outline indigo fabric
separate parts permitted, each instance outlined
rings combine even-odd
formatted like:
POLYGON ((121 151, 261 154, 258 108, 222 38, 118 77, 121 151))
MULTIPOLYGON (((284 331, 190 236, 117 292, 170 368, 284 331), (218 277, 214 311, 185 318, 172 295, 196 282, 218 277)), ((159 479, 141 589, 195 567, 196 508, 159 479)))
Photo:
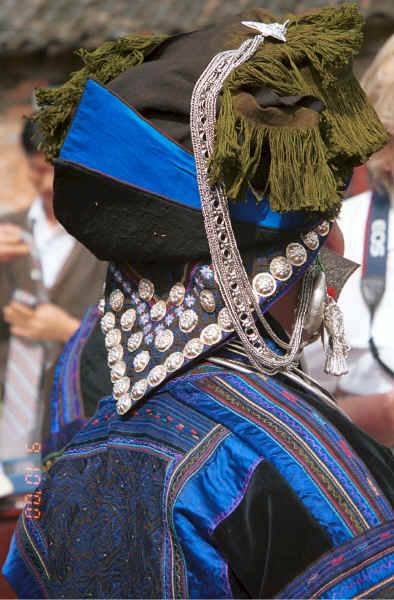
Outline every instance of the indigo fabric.
POLYGON ((4 571, 19 595, 26 598, 26 584, 31 585, 31 597, 102 598, 151 598, 312 597, 353 598, 359 595, 374 597, 375 589, 389 597, 393 592, 392 532, 394 491, 392 484, 393 460, 334 408, 327 420, 325 403, 310 392, 302 394, 276 377, 241 373, 212 364, 208 359, 163 385, 131 413, 119 418, 112 397, 101 400, 96 415, 79 431, 43 478, 38 488, 41 499, 40 518, 21 517, 4 571), (374 444, 374 473, 360 457, 363 446, 365 456, 374 444), (305 541, 296 546, 302 524, 305 541), (348 441, 357 438, 358 453, 348 441))
MULTIPOLYGON (((79 106, 59 156, 61 160, 75 163, 120 181, 176 201, 185 206, 200 210, 201 206, 193 154, 187 151, 155 127, 112 91, 92 80, 88 80, 79 106), (138 145, 132 142, 138 139, 138 145)), ((293 229, 308 220, 302 211, 291 211, 285 214, 271 212, 267 198, 258 205, 255 195, 250 191, 245 203, 230 205, 231 217, 236 220, 250 222, 277 229, 293 229)))

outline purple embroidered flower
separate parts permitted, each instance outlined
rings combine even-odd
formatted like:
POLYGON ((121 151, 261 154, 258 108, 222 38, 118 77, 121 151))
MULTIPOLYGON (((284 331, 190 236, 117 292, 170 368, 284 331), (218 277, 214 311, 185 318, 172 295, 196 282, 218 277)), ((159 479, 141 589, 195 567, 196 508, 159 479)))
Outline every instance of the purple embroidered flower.
POLYGON ((190 294, 188 294, 185 298, 184 302, 188 308, 192 307, 195 303, 196 302, 196 298, 190 294))
POLYGON ((145 305, 142 303, 138 303, 136 309, 137 314, 138 314, 142 315, 145 311, 145 305))
POLYGON ((150 344, 152 343, 154 338, 153 334, 149 333, 151 334, 146 335, 145 338, 145 342, 146 344, 150 344))
POLYGON ((173 323, 174 319, 174 316, 171 314, 167 314, 167 315, 164 320, 165 324, 168 326, 169 326, 173 323))
POLYGON ((180 306, 176 308, 174 312, 177 317, 178 317, 183 313, 185 309, 181 306, 180 306))
POLYGON ((200 272, 201 274, 204 278, 209 280, 213 278, 213 270, 211 266, 209 265, 205 265, 200 268, 200 272))

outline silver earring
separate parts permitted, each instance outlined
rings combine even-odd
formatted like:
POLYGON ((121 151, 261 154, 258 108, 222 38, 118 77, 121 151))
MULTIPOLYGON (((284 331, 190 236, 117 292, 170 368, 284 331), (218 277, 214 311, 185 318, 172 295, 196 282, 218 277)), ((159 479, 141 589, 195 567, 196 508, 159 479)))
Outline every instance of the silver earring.
POLYGON ((323 321, 324 327, 329 336, 326 352, 325 372, 332 375, 339 376, 348 373, 346 361, 350 348, 345 339, 344 324, 343 313, 333 298, 327 294, 326 302, 325 304, 323 321))
POLYGON ((350 348, 345 340, 344 324, 343 315, 341 310, 334 299, 327 292, 326 275, 319 260, 320 268, 317 268, 313 284, 313 288, 308 309, 303 328, 304 332, 310 338, 315 338, 321 332, 324 341, 324 332, 328 333, 328 342, 325 348, 326 353, 325 372, 332 375, 339 376, 348 373, 346 361, 350 348))

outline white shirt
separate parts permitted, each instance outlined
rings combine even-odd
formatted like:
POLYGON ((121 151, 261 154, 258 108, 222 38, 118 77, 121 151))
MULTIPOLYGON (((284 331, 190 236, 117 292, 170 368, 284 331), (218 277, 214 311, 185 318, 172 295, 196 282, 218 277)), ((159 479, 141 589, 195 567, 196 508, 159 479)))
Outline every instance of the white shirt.
POLYGON ((29 209, 27 217, 31 223, 34 241, 40 259, 44 286, 49 290, 55 283, 60 271, 70 255, 75 243, 75 239, 67 233, 65 229, 58 223, 54 226, 49 223, 43 205, 42 200, 39 196, 32 203, 29 209))
MULTIPOLYGON (((361 395, 389 392, 394 386, 394 379, 385 373, 371 354, 368 343, 370 336, 370 313, 361 293, 361 280, 362 270, 360 267, 351 277, 344 287, 338 302, 344 314, 346 338, 351 348, 348 360, 349 373, 339 378, 324 374, 324 356, 320 342, 311 345, 304 351, 309 373, 331 391, 339 387, 346 393, 361 395)), ((385 293, 375 313, 372 331, 374 340, 383 361, 394 371, 394 207, 392 201, 389 213, 389 234, 385 293)), ((345 257, 362 265, 365 231, 372 192, 367 191, 344 202, 341 214, 338 222, 343 232, 345 240, 345 257)))

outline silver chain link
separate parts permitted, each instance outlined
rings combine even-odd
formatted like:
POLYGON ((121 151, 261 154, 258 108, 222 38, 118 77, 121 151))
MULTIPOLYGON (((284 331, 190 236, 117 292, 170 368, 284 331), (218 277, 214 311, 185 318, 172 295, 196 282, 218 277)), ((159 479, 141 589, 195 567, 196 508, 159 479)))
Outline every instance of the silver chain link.
POLYGON ((313 288, 314 268, 310 267, 306 272, 300 294, 300 299, 294 327, 289 344, 279 343, 289 350, 281 356, 271 349, 260 334, 255 323, 254 312, 273 338, 279 339, 267 324, 251 285, 238 250, 231 222, 227 198, 222 184, 211 187, 209 183, 208 161, 213 151, 215 131, 217 101, 224 82, 231 72, 252 57, 264 40, 264 35, 257 35, 244 41, 238 49, 222 52, 216 55, 197 81, 192 94, 190 122, 191 132, 203 218, 215 273, 220 292, 233 321, 235 329, 251 362, 261 371, 270 374, 290 368, 296 362, 301 342, 303 326, 313 288))

